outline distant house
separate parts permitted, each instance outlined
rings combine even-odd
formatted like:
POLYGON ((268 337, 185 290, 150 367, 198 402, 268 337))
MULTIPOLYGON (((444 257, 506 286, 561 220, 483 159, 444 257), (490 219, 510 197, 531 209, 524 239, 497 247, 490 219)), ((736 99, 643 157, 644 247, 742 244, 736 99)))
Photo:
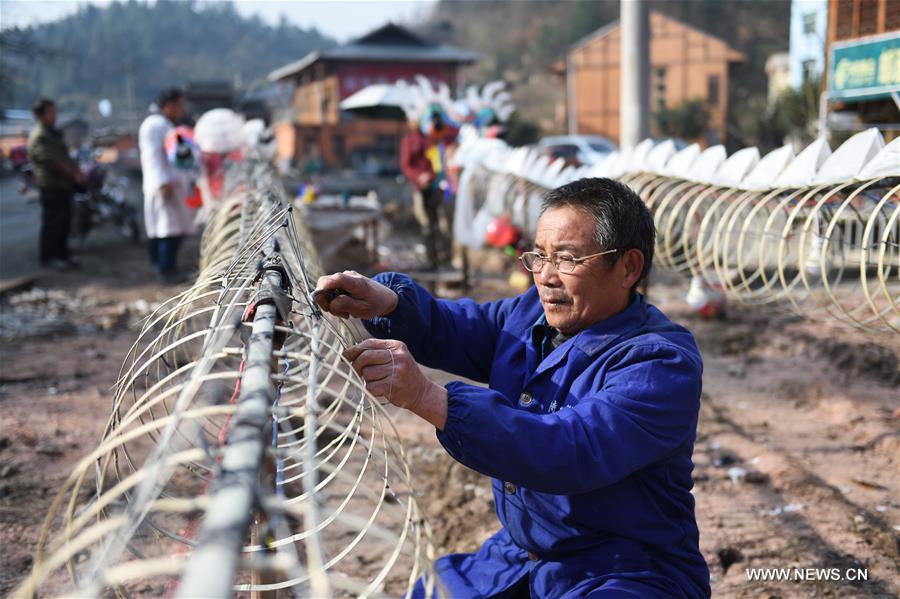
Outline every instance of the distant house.
MULTIPOLYGON (((729 65, 744 61, 744 56, 720 39, 658 12, 650 11, 650 108, 652 113, 663 107, 674 108, 689 100, 702 100, 710 116, 707 132, 701 141, 709 144, 722 143, 725 137, 728 96, 729 65)), ((576 42, 569 50, 565 60, 554 65, 555 72, 566 81, 565 107, 557 113, 563 115, 570 133, 601 135, 617 141, 619 137, 620 93, 620 27, 617 20, 576 42)))
POLYGON ((443 82, 455 89, 461 67, 475 63, 479 58, 478 54, 452 46, 432 43, 397 25, 389 23, 349 43, 329 49, 313 52, 299 60, 276 69, 269 74, 269 80, 293 86, 292 109, 285 120, 275 126, 280 158, 290 159, 299 165, 310 159, 319 159, 327 166, 345 166, 362 162, 369 157, 394 161, 404 124, 400 122, 363 119, 342 112, 339 108, 340 102, 362 88, 375 83, 393 83, 399 80, 412 81, 416 74, 424 75, 434 83, 443 82))

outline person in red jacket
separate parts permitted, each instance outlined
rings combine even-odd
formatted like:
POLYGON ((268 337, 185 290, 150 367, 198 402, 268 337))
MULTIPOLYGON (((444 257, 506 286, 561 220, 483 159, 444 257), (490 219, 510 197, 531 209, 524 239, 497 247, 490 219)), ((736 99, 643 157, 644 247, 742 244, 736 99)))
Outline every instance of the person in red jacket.
POLYGON ((410 129, 400 144, 400 164, 402 172, 413 188, 414 213, 423 230, 429 267, 436 271, 443 261, 449 261, 451 247, 450 234, 452 202, 452 195, 443 165, 443 157, 448 146, 454 142, 458 130, 446 123, 441 111, 429 109, 422 121, 410 120, 410 129))

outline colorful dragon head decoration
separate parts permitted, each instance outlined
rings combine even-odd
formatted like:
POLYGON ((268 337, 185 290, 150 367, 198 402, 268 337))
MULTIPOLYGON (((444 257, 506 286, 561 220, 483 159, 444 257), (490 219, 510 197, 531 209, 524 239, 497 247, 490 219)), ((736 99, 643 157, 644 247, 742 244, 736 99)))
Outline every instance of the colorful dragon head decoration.
POLYGON ((434 86, 430 80, 421 75, 417 75, 413 84, 401 80, 394 85, 400 98, 401 106, 410 122, 417 122, 423 134, 432 134, 438 124, 457 129, 466 124, 472 125, 482 134, 492 127, 506 122, 515 109, 509 92, 505 90, 506 83, 499 80, 485 84, 480 90, 476 85, 469 86, 461 97, 453 99, 448 85, 442 82, 434 86))

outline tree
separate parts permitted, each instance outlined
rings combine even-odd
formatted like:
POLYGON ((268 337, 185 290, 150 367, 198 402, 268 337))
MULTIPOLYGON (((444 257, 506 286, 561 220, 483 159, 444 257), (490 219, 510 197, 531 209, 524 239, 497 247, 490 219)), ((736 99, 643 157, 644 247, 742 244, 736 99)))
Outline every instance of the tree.
POLYGON ((28 106, 39 95, 54 97, 62 110, 90 113, 100 98, 109 98, 116 107, 126 106, 132 96, 137 110, 148 105, 162 88, 174 85, 183 86, 191 81, 236 81, 251 82, 263 79, 273 69, 303 56, 313 50, 331 47, 335 42, 314 29, 304 29, 283 23, 272 28, 257 18, 242 18, 231 3, 160 0, 152 2, 124 1, 102 6, 84 5, 74 14, 60 20, 25 29, 4 31, 0 40, 0 72, 2 100, 9 105, 28 106), (10 51, 11 46, 22 51, 10 51))
POLYGON ((821 85, 820 78, 805 80, 799 89, 788 88, 781 93, 776 103, 773 117, 785 131, 786 136, 795 137, 806 144, 814 140, 817 134, 817 121, 819 110, 819 100, 821 85))
POLYGON ((507 131, 505 137, 506 142, 513 146, 521 146, 536 143, 540 137, 541 131, 539 125, 532 121, 522 118, 517 111, 511 117, 506 125, 507 131))
MULTIPOLYGON (((49 61, 58 58, 57 53, 35 42, 26 30, 13 28, 0 32, 0 115, 5 108, 15 106, 16 97, 14 91, 17 85, 30 80, 29 69, 36 61, 49 61)), ((26 103, 30 107, 31 102, 26 103)))
POLYGON ((709 114, 702 101, 696 99, 687 101, 677 107, 671 108, 661 107, 653 114, 658 131, 663 136, 688 140, 698 139, 706 132, 709 120, 709 114))
POLYGON ((777 147, 789 141, 799 146, 806 146, 818 136, 818 126, 819 98, 821 83, 820 78, 806 79, 799 89, 788 88, 781 92, 774 105, 769 109, 760 113, 757 126, 758 134, 756 142, 762 150, 777 147))

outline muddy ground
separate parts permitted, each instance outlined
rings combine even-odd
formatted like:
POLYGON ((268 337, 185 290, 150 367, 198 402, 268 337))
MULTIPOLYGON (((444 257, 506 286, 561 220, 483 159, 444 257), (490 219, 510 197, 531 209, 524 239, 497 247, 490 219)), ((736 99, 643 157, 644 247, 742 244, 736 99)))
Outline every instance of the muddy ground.
MULTIPOLYGON (((686 288, 678 281, 660 274, 651 289, 651 301, 696 333, 705 361, 703 405, 695 453, 695 492, 702 548, 712 570, 714 596, 742 598, 833 597, 897 597, 900 593, 900 372, 896 339, 874 339, 801 319, 773 308, 732 308, 722 321, 699 321, 681 299, 686 288), (864 569, 868 581, 764 582, 747 580, 747 567, 864 569)), ((0 572, 0 595, 7 596, 29 570, 41 523, 57 490, 76 461, 95 446, 108 417, 112 385, 144 314, 178 290, 153 283, 142 248, 113 240, 88 245, 79 256, 85 266, 79 273, 38 273, 34 290, 0 299, 0 572)), ((439 552, 472 550, 497 528, 487 480, 446 458, 428 427, 405 413, 396 417, 411 453, 415 480, 439 552)), ((470 295, 487 300, 511 293, 500 270, 506 258, 493 254, 473 261, 487 270, 470 295)), ((184 256, 196 255, 195 241, 185 249, 184 256)))

